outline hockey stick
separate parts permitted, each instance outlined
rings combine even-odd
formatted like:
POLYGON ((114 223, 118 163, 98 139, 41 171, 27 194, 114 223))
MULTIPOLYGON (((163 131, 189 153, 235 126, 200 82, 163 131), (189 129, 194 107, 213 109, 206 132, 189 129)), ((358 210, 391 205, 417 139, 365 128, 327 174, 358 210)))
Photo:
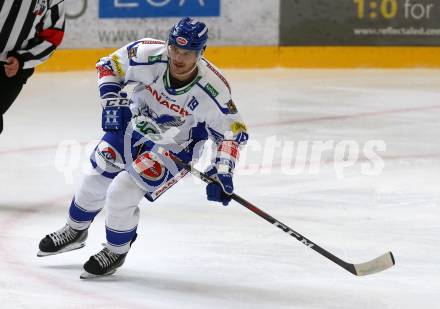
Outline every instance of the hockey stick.
MULTIPOLYGON (((392 252, 388 252, 372 260, 363 263, 355 264, 348 263, 339 258, 300 234, 281 222, 277 220, 265 212, 236 194, 234 193, 230 196, 235 201, 272 224, 281 229, 281 230, 295 238, 306 246, 312 249, 356 276, 362 276, 380 272, 385 270, 395 265, 395 261, 392 252)), ((214 179, 204 173, 200 172, 191 165, 185 163, 173 155, 168 153, 169 157, 179 166, 207 183, 217 182, 214 179)))

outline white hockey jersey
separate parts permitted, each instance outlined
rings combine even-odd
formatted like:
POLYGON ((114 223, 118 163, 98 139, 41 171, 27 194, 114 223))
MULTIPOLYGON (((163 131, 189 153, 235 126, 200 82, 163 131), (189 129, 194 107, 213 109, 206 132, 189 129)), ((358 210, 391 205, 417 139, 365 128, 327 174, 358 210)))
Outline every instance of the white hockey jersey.
POLYGON ((130 83, 136 83, 131 99, 132 103, 131 108, 134 113, 139 112, 152 118, 157 119, 164 115, 174 116, 176 124, 181 124, 188 120, 186 125, 181 126, 189 138, 189 130, 198 123, 205 123, 210 138, 218 145, 225 139, 235 141, 241 145, 245 144, 248 138, 246 126, 243 122, 231 97, 231 90, 227 81, 216 67, 203 58, 199 61, 197 77, 189 84, 179 89, 173 89, 170 85, 169 79, 168 58, 165 42, 149 38, 145 38, 131 43, 119 49, 109 56, 101 59, 97 65, 100 93, 102 97, 111 93, 117 94, 124 86, 130 83))

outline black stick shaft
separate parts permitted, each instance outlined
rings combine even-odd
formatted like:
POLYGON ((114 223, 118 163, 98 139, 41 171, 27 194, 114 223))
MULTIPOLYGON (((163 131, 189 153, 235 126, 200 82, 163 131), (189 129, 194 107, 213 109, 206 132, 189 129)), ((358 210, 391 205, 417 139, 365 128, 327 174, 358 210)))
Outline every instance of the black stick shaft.
POLYGON ((231 198, 240 204, 259 216, 288 234, 295 238, 303 244, 308 247, 312 249, 345 269, 351 273, 356 274, 356 271, 353 265, 346 262, 342 260, 318 245, 294 230, 283 223, 249 202, 239 196, 235 194, 232 194, 231 198))
MULTIPOLYGON (((234 193, 231 196, 231 198, 241 205, 245 207, 270 223, 281 229, 281 230, 295 238, 303 244, 317 252, 338 265, 345 269, 351 273, 356 275, 356 271, 354 265, 346 262, 342 260, 318 245, 273 217, 248 201, 234 193)), ((174 161, 180 166, 193 174, 207 183, 216 182, 216 181, 206 174, 201 172, 194 168, 190 164, 186 164, 177 158, 171 156, 174 161)))

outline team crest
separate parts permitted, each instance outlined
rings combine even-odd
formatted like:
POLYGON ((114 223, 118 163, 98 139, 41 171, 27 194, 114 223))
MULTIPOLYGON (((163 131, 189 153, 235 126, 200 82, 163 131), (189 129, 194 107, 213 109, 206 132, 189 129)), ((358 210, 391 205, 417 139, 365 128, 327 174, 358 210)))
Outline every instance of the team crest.
POLYGON ((151 152, 145 152, 138 157, 134 162, 134 168, 137 173, 142 177, 148 180, 155 181, 159 180, 163 177, 165 173, 165 169, 157 155, 151 152))
POLYGON ((236 114, 238 112, 236 106, 232 100, 232 98, 227 104, 228 109, 230 114, 236 114))
POLYGON ((130 48, 128 55, 129 58, 131 59, 136 57, 137 56, 137 52, 138 46, 133 46, 135 47, 130 48))
POLYGON ((37 1, 34 8, 33 13, 35 15, 41 16, 46 10, 47 8, 47 0, 37 0, 37 1))

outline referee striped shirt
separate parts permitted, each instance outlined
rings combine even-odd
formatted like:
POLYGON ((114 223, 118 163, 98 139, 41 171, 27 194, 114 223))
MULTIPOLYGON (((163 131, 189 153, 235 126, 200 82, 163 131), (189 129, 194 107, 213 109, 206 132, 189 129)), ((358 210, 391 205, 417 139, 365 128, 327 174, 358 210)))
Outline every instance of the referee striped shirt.
POLYGON ((64 34, 65 18, 63 0, 0 0, 0 60, 5 61, 8 56, 15 56, 20 62, 24 69, 33 68, 47 60, 61 42, 64 34))

